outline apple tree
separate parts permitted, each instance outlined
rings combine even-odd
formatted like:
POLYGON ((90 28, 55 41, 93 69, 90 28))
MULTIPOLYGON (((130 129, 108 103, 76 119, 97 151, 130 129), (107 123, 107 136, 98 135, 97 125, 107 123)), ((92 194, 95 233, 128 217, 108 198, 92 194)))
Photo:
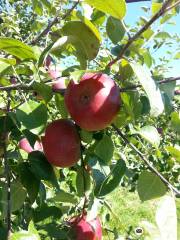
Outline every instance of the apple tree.
MULTIPOLYGON (((107 219, 114 216, 106 198, 115 188, 125 188, 129 191, 137 191, 141 202, 166 196, 162 209, 166 212, 170 208, 173 219, 169 217, 167 222, 161 220, 162 210, 157 213, 158 239, 178 239, 180 230, 179 216, 180 204, 179 200, 180 194, 180 148, 179 144, 180 128, 180 90, 179 85, 180 76, 167 77, 167 73, 171 72, 171 62, 180 59, 180 35, 166 32, 165 27, 179 12, 180 0, 152 1, 150 7, 142 7, 143 14, 132 27, 127 24, 125 18, 128 11, 128 5, 138 1, 112 0, 54 0, 31 1, 13 0, 0 0, 0 160, 0 239, 23 240, 31 239, 35 240, 43 239, 47 240, 58 239, 96 240, 105 239, 110 230, 112 236, 108 239, 127 239, 115 229, 108 230, 107 219), (166 49, 164 55, 156 56, 159 49, 166 49)), ((150 230, 148 239, 155 239, 150 230)), ((137 239, 130 235, 129 239, 137 239)))

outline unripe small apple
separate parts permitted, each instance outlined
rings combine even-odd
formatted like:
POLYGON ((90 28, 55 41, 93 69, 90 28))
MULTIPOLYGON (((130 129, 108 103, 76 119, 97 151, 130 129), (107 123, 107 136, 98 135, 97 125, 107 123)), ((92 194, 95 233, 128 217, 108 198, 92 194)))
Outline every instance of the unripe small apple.
POLYGON ((75 240, 101 240, 102 238, 102 230, 101 223, 99 217, 97 217, 91 220, 87 220, 86 215, 82 215, 84 216, 79 216, 73 220, 72 225, 73 223, 73 228, 75 235, 75 240))
POLYGON ((34 147, 35 148, 32 148, 28 140, 26 139, 28 138, 22 138, 19 143, 19 145, 18 145, 20 149, 24 150, 25 152, 29 153, 33 151, 42 151, 42 146, 41 142, 37 141, 35 142, 34 147))
POLYGON ((117 114, 119 110, 120 106, 120 94, 119 89, 115 83, 110 77, 105 74, 99 73, 86 73, 82 78, 78 84, 73 81, 71 81, 68 86, 65 95, 65 100, 66 106, 72 118, 76 123, 78 125, 83 129, 90 131, 94 131, 101 130, 107 127, 113 120, 117 114))
POLYGON ((42 142, 45 156, 49 162, 50 163, 56 166, 61 167, 68 167, 72 166, 79 160, 80 156, 80 139, 77 131, 75 126, 70 120, 64 119, 60 119, 54 121, 47 126, 44 137, 42 137, 42 142))

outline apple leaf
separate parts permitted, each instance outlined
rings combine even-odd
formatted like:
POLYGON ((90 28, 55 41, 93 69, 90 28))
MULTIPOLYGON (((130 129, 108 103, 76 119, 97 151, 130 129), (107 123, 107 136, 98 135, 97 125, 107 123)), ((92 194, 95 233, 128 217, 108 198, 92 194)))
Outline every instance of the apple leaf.
POLYGON ((166 149, 175 159, 176 161, 180 162, 180 146, 174 145, 176 146, 167 146, 166 149))
POLYGON ((0 40, 0 49, 22 60, 27 59, 37 60, 37 57, 35 53, 34 49, 20 41, 15 39, 9 38, 5 38, 1 37, 0 40))
POLYGON ((149 142, 156 147, 158 147, 160 143, 160 137, 158 132, 156 128, 152 126, 146 126, 142 127, 139 131, 136 132, 139 134, 149 142))
POLYGON ((158 32, 154 37, 156 38, 167 39, 167 38, 171 38, 170 34, 166 32, 158 32))
POLYGON ((67 118, 68 116, 68 114, 64 100, 64 97, 57 93, 56 92, 55 97, 56 106, 62 118, 67 118))
POLYGON ((109 174, 102 184, 99 191, 98 196, 103 196, 108 194, 114 190, 119 184, 121 180, 125 173, 126 167, 126 165, 124 161, 123 160, 119 160, 112 168, 111 172, 109 174))
POLYGON ((180 110, 178 114, 178 112, 173 112, 171 115, 171 126, 179 135, 180 133, 180 110))
POLYGON ((160 197, 164 195, 166 195, 165 194, 167 190, 166 186, 164 184, 158 176, 151 172, 145 171, 141 173, 139 177, 138 182, 137 188, 139 196, 142 202, 143 201, 144 201, 160 197))
MULTIPOLYGON (((71 39, 68 40, 75 44, 76 44, 77 50, 78 52, 78 48, 80 51, 81 49, 82 48, 84 52, 87 59, 91 60, 95 58, 96 57, 99 50, 101 39, 100 35, 97 29, 96 28, 89 20, 85 19, 84 20, 83 22, 79 21, 73 21, 69 22, 63 26, 62 30, 63 34, 67 36, 71 36, 71 39)), ((78 53, 79 55, 82 53, 78 53)))
POLYGON ((37 151, 33 151, 28 155, 29 165, 30 163, 30 168, 31 172, 35 175, 37 179, 41 180, 45 180, 49 181, 55 186, 58 188, 58 184, 57 181, 53 168, 49 162, 47 160, 42 152, 37 151))
POLYGON ((177 198, 176 201, 176 205, 177 219, 177 239, 180 239, 180 199, 177 198))
POLYGON ((39 83, 37 82, 33 84, 33 88, 41 97, 42 95, 42 97, 45 101, 47 103, 51 100, 53 96, 52 89, 51 87, 44 83, 39 83))
POLYGON ((142 66, 138 64, 132 63, 130 63, 131 66, 134 71, 134 72, 142 85, 148 97, 150 103, 151 109, 151 115, 156 116, 160 115, 163 111, 164 110, 164 106, 160 90, 159 89, 154 80, 152 79, 150 74, 148 70, 144 70, 146 69, 142 66))
POLYGON ((124 25, 122 21, 114 18, 110 16, 107 21, 106 27, 106 31, 108 36, 114 44, 116 44, 124 37, 126 30, 124 25))
POLYGON ((40 184, 40 180, 37 179, 35 175, 31 172, 29 163, 25 162, 23 163, 21 163, 18 168, 21 181, 22 184, 26 189, 31 202, 32 203, 34 202, 36 198, 39 191, 40 184), (28 180, 31 179, 31 181, 28 180))
POLYGON ((106 166, 111 160, 113 155, 114 149, 113 141, 112 141, 111 137, 107 136, 109 135, 104 135, 104 136, 98 143, 95 149, 95 154, 102 160, 102 164, 103 162, 106 166))
POLYGON ((87 170, 84 169, 80 167, 78 167, 77 172, 76 183, 77 195, 80 197, 84 196, 85 192, 89 190, 91 186, 91 179, 90 175, 87 170))
POLYGON ((126 13, 126 4, 125 0, 105 0, 107 1, 101 0, 83 0, 86 2, 93 7, 94 7, 99 10, 114 17, 115 18, 119 19, 123 19, 126 13))
POLYGON ((50 199, 48 199, 48 201, 55 202, 62 202, 76 204, 77 202, 77 197, 76 199, 75 195, 69 193, 62 190, 59 190, 56 195, 56 196, 50 199))
POLYGON ((45 105, 44 104, 35 102, 36 101, 29 100, 29 101, 20 106, 18 110, 17 108, 16 114, 18 121, 23 125, 23 129, 22 130, 27 128, 29 130, 33 133, 35 134, 39 134, 44 128, 46 124, 47 120, 47 109, 45 105))
POLYGON ((160 206, 158 208, 156 212, 156 222, 158 226, 160 233, 161 239, 166 240, 173 240, 177 239, 177 222, 176 207, 175 200, 173 197, 169 196, 165 196, 160 202, 160 206))
POLYGON ((174 57, 176 59, 180 59, 180 52, 177 52, 174 57))
POLYGON ((29 223, 28 230, 29 231, 24 231, 24 230, 19 232, 13 233, 11 235, 10 240, 40 240, 40 237, 37 230, 36 230, 32 221, 29 223))

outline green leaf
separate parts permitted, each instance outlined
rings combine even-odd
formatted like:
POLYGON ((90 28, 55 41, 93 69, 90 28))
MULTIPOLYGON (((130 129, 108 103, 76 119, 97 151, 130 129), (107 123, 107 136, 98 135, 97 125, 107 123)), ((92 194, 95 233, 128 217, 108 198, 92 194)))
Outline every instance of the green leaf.
POLYGON ((167 38, 171 38, 170 34, 166 32, 158 32, 154 37, 156 38, 167 39, 167 38))
POLYGON ((103 196, 108 194, 113 191, 116 187, 118 187, 121 180, 125 173, 126 167, 126 165, 124 161, 123 160, 119 160, 113 167, 110 173, 104 181, 99 191, 98 196, 103 196))
POLYGON ((30 169, 30 164, 26 162, 22 163, 18 166, 20 177, 22 185, 26 188, 27 192, 31 202, 32 203, 34 202, 36 198, 39 191, 40 184, 40 180, 35 177, 37 176, 33 174, 30 169))
POLYGON ((76 204, 77 202, 77 197, 76 199, 75 195, 69 193, 62 190, 61 190, 57 192, 56 196, 50 199, 49 200, 53 202, 60 202, 69 203, 76 204))
POLYGON ((16 59, 12 58, 0 58, 0 62, 2 62, 6 63, 10 65, 15 65, 16 63, 16 59))
POLYGON ((61 95, 57 93, 55 95, 55 101, 57 109, 59 112, 62 118, 67 118, 68 116, 68 114, 64 100, 64 97, 61 95))
POLYGON ((93 136, 92 132, 91 132, 81 129, 80 133, 81 139, 83 142, 88 143, 92 142, 93 138, 93 136))
POLYGON ((46 84, 44 83, 39 83, 37 82, 33 84, 33 89, 41 96, 42 96, 46 103, 47 103, 52 99, 53 95, 52 88, 46 84))
POLYGON ((171 115, 171 126, 179 135, 180 133, 180 110, 178 114, 178 112, 173 112, 171 115))
POLYGON ((80 168, 80 166, 77 171, 76 182, 76 187, 78 196, 80 197, 84 196, 85 192, 86 192, 90 189, 91 185, 91 178, 89 173, 84 168, 80 168))
POLYGON ((174 58, 176 59, 180 59, 180 52, 179 52, 175 54, 174 58))
POLYGON ((176 160, 176 161, 180 162, 180 146, 174 145, 176 146, 167 146, 166 149, 176 160))
POLYGON ((136 132, 139 134, 149 142, 156 147, 158 147, 160 143, 160 137, 158 132, 156 128, 152 126, 146 126, 142 127, 139 131, 136 132))
POLYGON ((20 231, 22 232, 13 233, 10 238, 10 240, 40 240, 40 237, 34 234, 30 233, 26 231, 20 231))
POLYGON ((140 51, 139 51, 142 56, 143 56, 144 60, 144 62, 149 69, 152 65, 152 58, 150 53, 148 49, 140 49, 140 51))
POLYGON ((57 220, 61 219, 62 215, 62 211, 58 207, 54 206, 48 206, 47 204, 43 204, 42 206, 35 209, 34 208, 33 214, 33 218, 34 222, 38 222, 42 221, 51 217, 51 221, 53 217, 54 220, 55 219, 59 219, 57 220))
POLYGON ((85 0, 85 2, 86 2, 93 7, 94 7, 99 10, 114 17, 115 18, 119 19, 123 19, 126 13, 126 4, 124 0, 105 0, 107 1, 101 0, 85 0))
POLYGON ((152 13, 155 14, 156 13, 161 9, 162 5, 162 1, 157 2, 153 1, 152 4, 151 9, 152 7, 152 13))
POLYGON ((32 221, 29 223, 28 230, 29 231, 22 231, 15 233, 11 234, 10 240, 41 240, 37 230, 36 230, 32 221))
POLYGON ((42 132, 46 124, 47 120, 47 109, 45 105, 37 102, 30 100, 29 101, 25 103, 18 109, 17 108, 16 114, 18 121, 23 125, 23 129, 27 129, 26 128, 35 134, 38 134, 42 132))
POLYGON ((95 151, 94 151, 97 156, 101 159, 104 164, 108 164, 111 160, 113 156, 114 147, 112 139, 109 136, 105 135, 104 136, 98 143, 95 149, 95 151))
MULTIPOLYGON (((21 183, 16 181, 16 182, 11 183, 11 211, 13 212, 19 210, 22 206, 26 198, 27 192, 26 194, 26 190, 23 187, 21 183)), ((7 188, 4 186, 2 194, 2 198, 1 202, 3 210, 3 215, 5 215, 7 207, 7 188)))
POLYGON ((166 194, 167 188, 158 176, 151 172, 145 171, 141 173, 139 177, 138 182, 137 188, 139 196, 142 202, 143 201, 144 201, 160 197, 166 194))
POLYGON ((180 239, 180 199, 176 198, 176 204, 177 218, 177 239, 180 239))
POLYGON ((22 60, 27 59, 37 60, 37 56, 35 54, 34 49, 29 46, 25 44, 18 40, 10 38, 5 38, 1 37, 0 40, 0 49, 22 60))
POLYGON ((134 63, 130 63, 130 64, 139 80, 143 87, 148 97, 150 103, 151 109, 151 115, 156 116, 160 115, 163 111, 164 110, 164 106, 161 94, 159 89, 154 80, 152 79, 150 74, 148 70, 147 72, 144 67, 140 65, 134 63))
POLYGON ((28 159, 30 164, 30 169, 35 176, 40 180, 46 180, 50 181, 54 184, 56 184, 56 180, 57 182, 53 168, 49 163, 45 157, 44 154, 38 151, 33 151, 28 155, 28 159))
POLYGON ((94 59, 97 55, 99 50, 101 39, 100 35, 98 31, 94 25, 88 20, 84 18, 84 20, 83 22, 77 21, 71 21, 64 25, 62 29, 63 34, 67 36, 69 36, 72 38, 69 38, 69 42, 73 42, 71 43, 76 45, 77 51, 78 56, 81 56, 81 54, 85 54, 86 58, 90 60, 94 59))
POLYGON ((107 21, 106 27, 106 31, 108 36, 114 44, 118 43, 124 36, 126 31, 125 27, 122 21, 114 18, 110 16, 107 21))
POLYGON ((160 203, 156 212, 156 222, 159 229, 160 235, 161 236, 160 239, 166 239, 173 240, 178 239, 177 236, 177 223, 176 206, 174 197, 169 196, 165 196, 160 203))

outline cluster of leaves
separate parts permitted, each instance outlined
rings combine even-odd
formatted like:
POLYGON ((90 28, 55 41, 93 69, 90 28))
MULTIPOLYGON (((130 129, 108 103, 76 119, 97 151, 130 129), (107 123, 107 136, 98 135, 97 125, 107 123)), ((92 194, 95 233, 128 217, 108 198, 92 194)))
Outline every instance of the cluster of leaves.
MULTIPOLYGON (((125 53, 123 59, 115 64, 110 68, 106 66, 113 58, 119 56, 124 45, 128 42, 131 35, 148 22, 145 17, 141 17, 134 28, 125 24, 126 4, 124 0, 106 0, 107 4, 102 1, 92 1, 86 0, 78 4, 77 10, 69 11, 73 6, 74 1, 55 1, 28 1, 12 0, 7 3, 2 1, 0 12, 0 51, 0 84, 2 88, 11 85, 13 78, 20 86, 9 92, 0 90, 0 118, 1 154, 2 160, 0 164, 0 236, 6 240, 6 226, 4 222, 8 205, 7 200, 7 171, 4 167, 4 163, 8 160, 11 183, 11 196, 12 230, 17 233, 12 234, 12 239, 40 239, 39 233, 42 239, 71 239, 67 219, 81 211, 85 202, 89 214, 95 214, 95 209, 105 201, 105 196, 111 192, 120 185, 133 191, 137 190, 142 201, 162 196, 167 192, 167 186, 153 173, 147 170, 146 166, 131 148, 125 147, 122 139, 117 136, 112 127, 99 132, 90 133, 79 129, 83 147, 84 167, 80 163, 69 169, 61 169, 53 168, 47 161, 42 152, 33 152, 28 155, 18 149, 18 141, 25 136, 33 146, 43 133, 47 123, 55 119, 69 117, 64 104, 64 99, 61 94, 53 92, 51 87, 47 83, 51 80, 44 66, 47 55, 51 55, 53 62, 52 66, 60 72, 61 77, 66 77, 67 83, 71 79, 78 80, 85 71, 100 71, 109 74, 121 88, 130 88, 136 84, 141 84, 142 88, 121 93, 122 106, 114 123, 116 127, 121 128, 127 136, 129 141, 148 156, 148 160, 179 190, 180 149, 177 144, 180 132, 179 96, 174 96, 174 90, 179 88, 174 81, 164 84, 158 84, 158 81, 163 79, 168 69, 168 64, 171 59, 179 59, 179 35, 172 35, 159 29, 177 13, 179 9, 174 9, 161 18, 157 29, 149 28, 136 40, 132 44, 125 53), (173 54, 166 55, 159 60, 153 58, 153 53, 164 45, 173 47, 173 54), (47 28, 46 34, 41 39, 37 38, 43 28, 53 21, 56 16, 56 21, 52 28, 47 28), (7 145, 6 161, 3 150, 4 140, 7 145), (41 101, 33 94, 34 90, 42 97, 41 101), (6 112, 8 100, 10 103, 10 111, 6 112), (5 140, 5 129, 8 134, 5 140), (6 121, 6 130, 4 127, 6 121)), ((152 2, 152 15, 160 9, 162 3, 152 2)), ((149 9, 143 8, 144 12, 149 14, 149 9)), ((118 234, 114 232, 115 240, 118 234)))

